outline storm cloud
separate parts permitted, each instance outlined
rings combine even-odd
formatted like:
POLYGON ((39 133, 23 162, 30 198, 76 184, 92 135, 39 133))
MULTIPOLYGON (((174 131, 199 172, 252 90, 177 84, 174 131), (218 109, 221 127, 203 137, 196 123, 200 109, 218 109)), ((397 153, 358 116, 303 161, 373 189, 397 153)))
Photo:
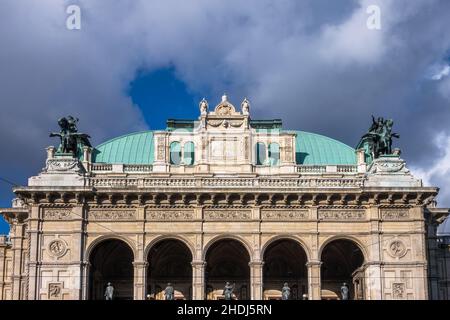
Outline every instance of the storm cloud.
MULTIPOLYGON (((371 114, 393 118, 401 139, 396 141, 409 165, 426 183, 443 187, 439 205, 450 206, 450 171, 448 165, 450 150, 450 78, 448 70, 450 51, 450 2, 446 0, 326 1, 322 0, 176 1, 109 1, 91 0, 81 1, 43 0, 39 1, 5 0, 0 2, 0 122, 1 174, 23 183, 29 175, 36 174, 43 165, 45 147, 49 144, 48 131, 55 126, 55 117, 74 113, 81 119, 80 130, 91 133, 95 144, 115 135, 147 128, 141 112, 128 95, 129 84, 140 70, 150 71, 171 67, 191 91, 210 97, 219 97, 225 90, 236 104, 246 95, 252 103, 252 115, 256 118, 283 118, 285 128, 317 132, 343 141, 354 147, 370 123, 371 114), (81 7, 81 30, 66 29, 66 8, 73 3, 81 7), (380 6, 381 29, 376 31, 366 27, 369 5, 380 6)), ((1 186, 2 199, 10 197, 7 186, 1 186)))

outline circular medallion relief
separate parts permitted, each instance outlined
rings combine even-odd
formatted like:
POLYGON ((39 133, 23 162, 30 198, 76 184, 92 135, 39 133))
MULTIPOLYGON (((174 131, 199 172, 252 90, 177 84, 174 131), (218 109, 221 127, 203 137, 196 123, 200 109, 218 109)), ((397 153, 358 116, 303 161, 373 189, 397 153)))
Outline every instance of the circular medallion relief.
POLYGON ((399 257, 403 257, 406 253, 406 247, 404 243, 402 241, 398 240, 394 240, 389 244, 388 251, 391 256, 401 258, 399 257))
POLYGON ((65 243, 61 240, 59 239, 57 239, 50 242, 48 247, 50 255, 57 257, 61 257, 62 256, 66 253, 67 249, 67 247, 65 243))

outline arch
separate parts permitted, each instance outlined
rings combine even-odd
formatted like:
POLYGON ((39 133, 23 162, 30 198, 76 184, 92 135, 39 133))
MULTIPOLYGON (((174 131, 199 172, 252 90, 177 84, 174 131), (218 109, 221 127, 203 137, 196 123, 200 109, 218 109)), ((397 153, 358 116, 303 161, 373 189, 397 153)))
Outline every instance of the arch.
POLYGON ((323 251, 323 249, 330 243, 337 240, 346 240, 354 242, 354 243, 361 251, 363 255, 364 261, 365 262, 367 261, 368 253, 365 246, 363 244, 360 240, 353 236, 349 235, 335 235, 337 236, 332 236, 325 240, 320 246, 318 253, 318 258, 320 261, 323 251))
POLYGON ((303 240, 293 235, 289 235, 285 234, 286 235, 277 235, 270 238, 261 246, 260 258, 262 262, 263 260, 265 251, 271 244, 279 240, 283 240, 284 239, 288 240, 292 240, 298 243, 302 248, 305 252, 307 258, 307 262, 311 260, 311 253, 309 248, 303 240))
POLYGON ((85 261, 89 261, 90 256, 97 245, 98 245, 105 241, 110 240, 118 240, 122 241, 128 245, 133 253, 133 257, 134 259, 137 255, 136 248, 133 242, 129 239, 125 237, 118 235, 104 235, 96 238, 89 244, 85 251, 84 257, 85 261))
POLYGON ((157 241, 153 241, 149 247, 145 258, 148 263, 146 290, 148 294, 158 300, 164 299, 164 289, 170 283, 175 290, 175 299, 192 299, 192 269, 193 253, 191 248, 187 245, 185 241, 171 237, 160 237, 157 241))
POLYGON ((303 246, 297 239, 293 239, 289 237, 275 237, 278 239, 272 239, 265 244, 262 254, 262 261, 264 261, 263 270, 263 299, 281 299, 281 290, 285 283, 290 287, 290 294, 289 299, 298 300, 302 298, 308 291, 308 271, 306 265, 308 261, 307 253, 303 246))
POLYGON ((280 147, 278 143, 273 142, 268 145, 268 156, 269 164, 272 166, 278 166, 280 163, 280 147))
POLYGON ((257 142, 255 146, 256 156, 256 165, 265 165, 266 163, 266 145, 262 142, 257 142))
POLYGON ((190 141, 189 141, 184 144, 183 161, 185 165, 193 165, 195 161, 195 146, 194 142, 190 141))
POLYGON ((364 299, 365 295, 364 291, 365 283, 365 269, 366 253, 363 248, 364 248, 358 240, 350 236, 334 236, 326 240, 321 247, 319 256, 321 263, 321 275, 322 299, 364 299), (346 297, 340 293, 345 284, 347 287, 347 292, 346 297), (336 293, 335 298, 325 294, 327 290, 336 293))
POLYGON ((129 243, 117 237, 103 237, 99 239, 89 247, 88 258, 89 263, 88 286, 88 295, 89 299, 100 300, 104 300, 104 292, 108 283, 112 283, 114 290, 113 299, 124 299, 129 300, 133 299, 134 293, 134 268, 133 263, 135 258, 135 254, 129 243))
POLYGON ((202 255, 202 260, 205 260, 206 254, 210 247, 215 243, 219 241, 224 240, 230 239, 231 240, 235 240, 241 243, 246 249, 251 261, 253 258, 253 252, 252 252, 250 244, 243 238, 239 236, 231 234, 225 234, 223 235, 219 235, 209 240, 203 248, 202 255))
POLYGON ((182 155, 181 146, 180 142, 176 141, 173 141, 170 145, 170 150, 169 154, 170 158, 170 164, 176 165, 180 165, 182 160, 182 155))
POLYGON ((251 290, 250 273, 251 252, 243 240, 236 237, 224 236, 214 238, 208 243, 204 252, 205 260, 206 264, 205 269, 205 295, 207 299, 225 299, 222 295, 217 293, 223 291, 225 284, 228 282, 233 285, 233 291, 236 299, 249 299, 251 290))
POLYGON ((145 247, 144 252, 144 258, 147 257, 151 249, 157 244, 162 241, 169 240, 178 240, 184 243, 189 250, 193 258, 195 258, 195 252, 193 244, 187 239, 182 236, 176 235, 161 235, 150 241, 150 243, 145 247))

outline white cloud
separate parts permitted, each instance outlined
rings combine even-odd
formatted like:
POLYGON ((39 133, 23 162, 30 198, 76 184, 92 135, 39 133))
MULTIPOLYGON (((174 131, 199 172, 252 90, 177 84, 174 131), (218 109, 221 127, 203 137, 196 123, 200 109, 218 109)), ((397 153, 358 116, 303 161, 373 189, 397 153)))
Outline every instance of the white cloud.
POLYGON ((434 154, 433 164, 424 168, 416 167, 411 167, 412 172, 423 180, 424 185, 429 186, 436 186, 440 188, 440 191, 438 197, 439 202, 446 204, 450 204, 450 136, 444 133, 442 133, 437 135, 433 142, 439 151, 435 156, 434 154))

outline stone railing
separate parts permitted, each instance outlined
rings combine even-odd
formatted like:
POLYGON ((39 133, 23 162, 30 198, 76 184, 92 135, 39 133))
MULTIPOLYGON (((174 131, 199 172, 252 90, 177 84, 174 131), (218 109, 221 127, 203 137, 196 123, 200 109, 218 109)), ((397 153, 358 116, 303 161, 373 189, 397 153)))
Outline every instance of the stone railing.
POLYGON ((298 165, 297 168, 297 173, 306 174, 312 174, 333 173, 350 174, 354 174, 358 173, 358 167, 355 165, 298 165))
POLYGON ((326 166, 324 165, 298 165, 297 168, 297 172, 300 173, 313 173, 317 174, 318 173, 322 173, 326 172, 326 166))
POLYGON ((213 188, 262 188, 266 189, 275 188, 350 188, 361 187, 363 184, 363 178, 287 178, 283 179, 277 178, 219 178, 103 178, 95 177, 89 179, 90 186, 101 188, 151 188, 156 187, 179 188, 200 188, 204 189, 213 188))
POLYGON ((98 163, 93 163, 91 169, 93 171, 111 172, 112 170, 112 164, 98 163))
POLYGON ((128 165, 124 165, 123 170, 126 173, 141 173, 152 172, 153 168, 153 166, 151 165, 133 164, 126 164, 128 165))

